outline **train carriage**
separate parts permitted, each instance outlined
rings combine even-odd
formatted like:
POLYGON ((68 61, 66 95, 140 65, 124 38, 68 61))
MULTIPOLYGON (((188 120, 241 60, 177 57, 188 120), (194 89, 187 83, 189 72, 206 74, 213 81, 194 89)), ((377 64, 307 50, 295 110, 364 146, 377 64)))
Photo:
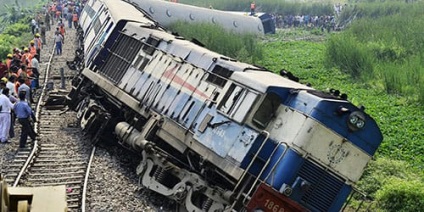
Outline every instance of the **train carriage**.
POLYGON ((164 26, 168 26, 173 23, 179 21, 183 21, 189 23, 205 23, 216 24, 223 27, 224 29, 238 33, 248 33, 260 35, 267 34, 271 34, 275 33, 275 22, 271 15, 264 13, 257 13, 253 16, 251 16, 247 13, 243 12, 231 12, 199 7, 166 1, 158 0, 127 0, 130 2, 138 6, 148 13, 152 18, 164 26))
MULTIPOLYGON (((114 134, 122 144, 142 153, 143 159, 136 170, 142 185, 180 203, 188 211, 340 211, 354 184, 361 176, 366 165, 382 141, 382 135, 374 120, 362 109, 355 106, 347 100, 346 96, 325 93, 250 64, 242 63, 211 51, 169 33, 146 17, 131 21, 123 21, 110 17, 122 27, 112 27, 95 54, 85 60, 87 65, 73 83, 74 87, 68 96, 71 108, 79 111, 82 129, 93 134, 95 139, 102 135, 114 134)), ((114 16, 115 12, 109 12, 108 16, 114 16)), ((129 3, 126 7, 133 8, 129 3)), ((99 42, 95 39, 90 42, 99 42)))

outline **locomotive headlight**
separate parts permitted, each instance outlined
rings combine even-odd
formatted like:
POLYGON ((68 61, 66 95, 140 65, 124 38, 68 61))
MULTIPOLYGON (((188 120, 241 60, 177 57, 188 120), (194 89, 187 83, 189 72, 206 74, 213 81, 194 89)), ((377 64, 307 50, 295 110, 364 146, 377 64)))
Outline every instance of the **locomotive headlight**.
POLYGON ((363 120, 358 120, 356 124, 356 127, 360 129, 364 127, 365 123, 363 120))
POLYGON ((358 116, 353 115, 353 116, 350 117, 349 120, 351 124, 355 125, 359 119, 358 116))
POLYGON ((350 130, 355 131, 362 129, 365 125, 365 115, 363 112, 359 111, 355 111, 350 114, 348 118, 348 126, 350 130))

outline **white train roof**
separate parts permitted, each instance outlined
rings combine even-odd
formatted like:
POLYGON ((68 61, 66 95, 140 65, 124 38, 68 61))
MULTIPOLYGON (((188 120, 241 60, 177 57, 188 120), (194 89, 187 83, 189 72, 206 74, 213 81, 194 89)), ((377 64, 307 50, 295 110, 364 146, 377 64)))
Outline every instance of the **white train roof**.
POLYGON ((260 92, 266 92, 269 87, 278 87, 289 88, 309 90, 314 90, 314 89, 305 85, 288 79, 280 76, 274 73, 266 71, 248 70, 244 72, 234 72, 230 78, 235 81, 247 86, 260 92))
POLYGON ((103 0, 104 3, 108 9, 109 12, 115 20, 124 20, 137 21, 153 23, 153 22, 146 18, 145 17, 143 13, 142 13, 136 8, 130 4, 126 2, 117 0, 103 0))

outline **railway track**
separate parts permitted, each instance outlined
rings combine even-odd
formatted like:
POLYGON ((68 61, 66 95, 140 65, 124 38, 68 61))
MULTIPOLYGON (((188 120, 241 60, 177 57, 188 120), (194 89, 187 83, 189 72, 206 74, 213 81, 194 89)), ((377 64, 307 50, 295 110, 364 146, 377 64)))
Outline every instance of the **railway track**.
MULTIPOLYGON (((6 145, 0 145, 0 170, 10 186, 19 187, 23 186, 29 187, 65 185, 69 211, 175 211, 175 203, 148 190, 139 187, 139 179, 135 172, 140 156, 129 152, 118 145, 102 142, 95 152, 91 139, 84 136, 77 122, 77 112, 69 111, 61 104, 51 105, 45 101, 50 97, 60 99, 61 95, 66 95, 71 87, 70 80, 75 73, 67 67, 66 62, 74 59, 75 46, 71 45, 76 42, 75 31, 69 29, 62 56, 51 56, 53 47, 51 44, 44 48, 41 55, 40 72, 42 76, 39 81, 45 90, 38 89, 34 98, 38 104, 32 106, 37 112, 37 122, 35 128, 39 136, 34 143, 29 138, 25 149, 18 149, 20 130, 20 123, 15 123, 15 138, 11 139, 11 143, 6 145), (65 81, 61 76, 61 69, 64 70, 65 81), (90 169, 91 159, 93 162, 90 169), (61 85, 63 80, 65 84, 61 85)), ((47 41, 53 40, 47 37, 47 41)))
MULTIPOLYGON (((66 189, 68 207, 68 211, 85 211, 85 199, 91 160, 95 154, 95 149, 88 139, 83 136, 77 123, 76 113, 72 111, 67 111, 65 105, 61 104, 49 104, 52 102, 56 102, 69 91, 66 87, 70 88, 70 85, 66 86, 67 80, 64 79, 65 75, 65 69, 69 73, 66 66, 66 62, 73 59, 74 46, 70 45, 75 42, 75 36, 67 36, 67 42, 69 46, 64 46, 63 52, 68 51, 72 54, 63 54, 59 56, 54 55, 54 46, 50 45, 47 51, 42 53, 42 61, 48 61, 40 67, 40 72, 43 77, 40 78, 40 85, 43 85, 41 89, 37 91, 34 97, 36 104, 33 108, 35 112, 37 121, 34 126, 35 130, 40 136, 34 141, 28 140, 26 147, 17 149, 13 160, 6 165, 5 179, 8 184, 14 187, 24 186, 31 187, 65 185, 66 189), (54 89, 55 85, 60 85, 60 88, 54 89)), ((17 138, 19 137, 20 129, 16 129, 17 138)))

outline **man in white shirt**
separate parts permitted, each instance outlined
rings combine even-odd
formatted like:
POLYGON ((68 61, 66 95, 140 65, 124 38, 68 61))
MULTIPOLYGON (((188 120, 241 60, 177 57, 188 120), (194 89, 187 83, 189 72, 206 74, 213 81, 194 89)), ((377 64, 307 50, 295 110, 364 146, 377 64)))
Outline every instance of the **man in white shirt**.
POLYGON ((13 107, 13 105, 9 99, 8 95, 9 93, 9 89, 5 87, 2 91, 2 94, 0 94, 0 139, 1 143, 9 143, 8 138, 9 140, 9 135, 11 120, 11 116, 10 114, 13 107))
POLYGON ((37 23, 35 19, 32 19, 31 22, 31 30, 33 35, 36 33, 37 23))

